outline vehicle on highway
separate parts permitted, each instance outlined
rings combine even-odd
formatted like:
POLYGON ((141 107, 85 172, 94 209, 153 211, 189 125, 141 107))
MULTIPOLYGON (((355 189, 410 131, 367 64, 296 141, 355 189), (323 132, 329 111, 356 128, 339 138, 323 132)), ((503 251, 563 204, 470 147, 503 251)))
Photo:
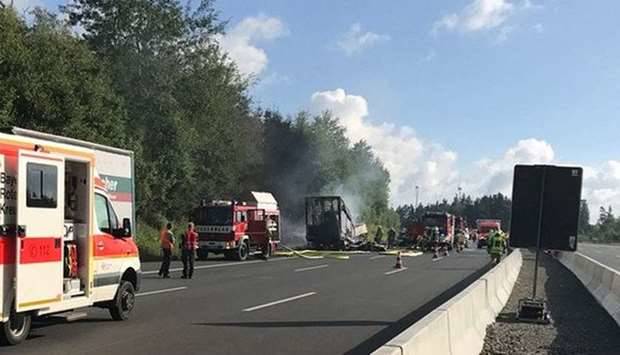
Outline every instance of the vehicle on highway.
POLYGON ((421 245, 418 245, 422 240, 425 231, 424 224, 420 222, 413 222, 405 228, 404 233, 402 233, 399 241, 399 245, 402 246, 410 247, 412 246, 421 247, 421 245))
POLYGON ((423 215, 422 220, 426 230, 431 230, 438 229, 439 235, 436 247, 444 247, 450 250, 452 249, 454 244, 455 224, 455 217, 449 213, 443 212, 428 212, 423 215))
POLYGON ((344 200, 338 196, 313 196, 305 198, 306 239, 310 248, 315 249, 346 249, 350 246, 359 242, 359 239, 355 233, 355 228, 352 216, 345 204, 344 200))
POLYGON ((494 229, 496 230, 501 229, 501 219, 478 219, 476 222, 477 230, 478 248, 482 248, 486 246, 488 237, 490 232, 494 229))
MULTIPOLYGON (((0 226, 0 311, 1 319, 0 342, 13 346, 28 338, 33 318, 70 311, 92 305, 107 308, 114 320, 126 320, 134 308, 135 294, 140 285, 140 262, 137 247, 132 237, 131 221, 134 217, 133 152, 87 142, 13 127, 8 133, 0 133, 0 197, 1 201, 0 226)), ((73 312, 65 315, 75 318, 79 313, 73 312)))
POLYGON ((258 254, 265 258, 269 258, 276 249, 280 241, 280 211, 276 200, 270 192, 250 192, 244 195, 243 201, 229 200, 223 200, 203 201, 201 205, 194 210, 193 216, 199 238, 198 258, 203 260, 208 258, 209 253, 218 254, 224 254, 227 259, 232 259, 243 261, 247 259, 249 255, 258 254))

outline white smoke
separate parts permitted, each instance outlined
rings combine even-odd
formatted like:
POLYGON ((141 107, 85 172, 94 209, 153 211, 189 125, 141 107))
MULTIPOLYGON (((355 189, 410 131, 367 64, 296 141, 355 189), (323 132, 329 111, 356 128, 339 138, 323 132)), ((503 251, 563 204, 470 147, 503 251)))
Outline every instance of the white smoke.
MULTIPOLYGON (((475 168, 459 171, 457 164, 458 154, 433 142, 419 137, 411 127, 370 121, 368 103, 364 97, 349 94, 343 89, 315 92, 311 98, 311 110, 316 113, 328 110, 338 117, 341 125, 345 127, 348 138, 353 142, 366 140, 390 173, 391 181, 390 188, 392 205, 415 203, 416 186, 420 186, 420 202, 425 203, 452 198, 459 187, 467 194, 473 197, 501 192, 509 197, 511 193, 513 172, 515 164, 538 164, 581 165, 577 163, 557 160, 555 152, 551 144, 542 139, 530 138, 517 141, 514 145, 507 147, 505 153, 498 157, 485 157, 474 163, 475 168)), ((584 183, 582 197, 589 202, 592 222, 596 222, 598 207, 603 206, 611 206, 616 211, 620 211, 620 160, 611 160, 596 166, 584 166, 584 183)), ((350 197, 346 200, 354 206, 355 198, 350 197)))

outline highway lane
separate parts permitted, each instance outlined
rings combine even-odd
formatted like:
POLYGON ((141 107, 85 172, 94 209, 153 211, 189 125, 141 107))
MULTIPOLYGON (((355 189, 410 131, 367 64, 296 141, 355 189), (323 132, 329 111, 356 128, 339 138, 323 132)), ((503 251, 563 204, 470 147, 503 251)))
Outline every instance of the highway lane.
POLYGON ((578 252, 579 252, 592 258, 605 265, 618 271, 620 271, 620 244, 600 244, 580 243, 578 246, 578 252))
MULTIPOLYGON (((146 275, 133 317, 127 322, 112 322, 105 310, 91 309, 87 319, 71 323, 46 321, 37 323, 30 340, 18 347, 0 349, 3 354, 106 354, 130 352, 134 354, 194 353, 205 352, 220 354, 315 354, 368 353, 437 306, 442 299, 457 291, 455 285, 464 287, 462 280, 481 270, 489 261, 484 252, 472 250, 460 255, 455 254, 434 263, 428 255, 403 259, 407 269, 393 274, 394 257, 375 258, 375 254, 354 256, 347 260, 326 259, 310 260, 296 258, 231 264, 227 261, 210 261, 197 263, 200 267, 192 280, 179 279, 180 272, 174 273, 172 279, 163 280, 151 273, 146 275)), ((157 263, 144 263, 143 270, 157 270, 157 263)))

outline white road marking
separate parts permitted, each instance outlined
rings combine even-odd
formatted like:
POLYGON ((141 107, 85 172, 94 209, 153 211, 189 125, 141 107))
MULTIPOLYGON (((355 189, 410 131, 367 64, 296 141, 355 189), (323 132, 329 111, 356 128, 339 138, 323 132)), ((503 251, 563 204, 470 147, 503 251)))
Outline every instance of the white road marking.
POLYGON ((616 255, 617 258, 620 258, 620 255, 616 255))
POLYGON ((386 255, 377 255, 369 258, 370 260, 374 260, 387 257, 386 255))
POLYGON ((317 294, 316 292, 311 292, 307 293, 272 302, 252 307, 244 309, 242 310, 245 312, 251 312, 257 310, 284 303, 292 301, 311 296, 317 294))
POLYGON ((297 272, 300 272, 314 270, 328 267, 330 265, 326 264, 324 264, 322 265, 315 266, 309 267, 296 269, 293 271, 297 272))
POLYGON ((140 293, 136 294, 136 297, 146 296, 159 294, 172 292, 181 291, 187 289, 187 287, 178 287, 174 288, 166 289, 152 291, 140 293))
POLYGON ((385 272, 385 275, 389 275, 394 274, 399 272, 404 271, 408 268, 405 267, 403 268, 397 269, 387 272, 385 272))
POLYGON ((432 262, 438 261, 444 258, 442 257, 438 257, 431 260, 434 261, 432 262))
MULTIPOLYGON (((259 263, 267 263, 263 260, 252 260, 254 261, 235 262, 223 263, 219 264, 207 265, 201 265, 193 267, 195 270, 215 268, 231 266, 236 266, 249 265, 259 263)), ((149 271, 143 271, 142 274, 145 275, 156 274, 160 271, 156 270, 151 270, 149 271)), ((271 262, 285 260, 291 260, 288 258, 275 258, 268 261, 271 262)), ((173 268, 168 271, 173 272, 179 272, 183 270, 183 268, 173 268)))

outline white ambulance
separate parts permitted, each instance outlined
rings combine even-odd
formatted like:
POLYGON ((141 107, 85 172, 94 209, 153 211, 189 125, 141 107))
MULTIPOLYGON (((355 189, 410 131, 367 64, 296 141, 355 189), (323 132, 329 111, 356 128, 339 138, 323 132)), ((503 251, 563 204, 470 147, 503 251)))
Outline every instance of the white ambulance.
POLYGON ((114 320, 126 320, 134 307, 135 293, 140 287, 140 265, 138 249, 132 237, 131 220, 135 221, 133 152, 23 129, 14 128, 0 135, 0 342, 10 345, 18 344, 28 337, 33 317, 64 313, 85 307, 94 306, 108 308, 114 320))

